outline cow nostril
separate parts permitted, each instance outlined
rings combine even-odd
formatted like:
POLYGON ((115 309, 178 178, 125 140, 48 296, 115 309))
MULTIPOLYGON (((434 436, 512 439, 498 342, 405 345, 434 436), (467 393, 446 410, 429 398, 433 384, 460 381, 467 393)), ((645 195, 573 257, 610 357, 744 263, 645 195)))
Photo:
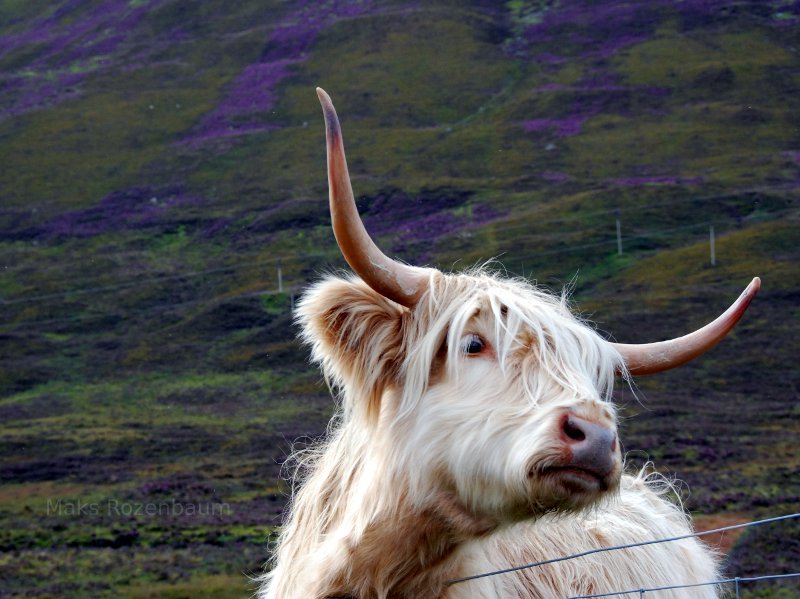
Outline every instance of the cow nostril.
POLYGON ((567 412, 560 423, 561 440, 566 450, 566 460, 561 467, 581 470, 600 477, 608 477, 614 470, 619 459, 616 427, 589 420, 567 412))
POLYGON ((582 429, 569 417, 567 417, 564 422, 563 428, 564 434, 570 439, 578 442, 582 441, 586 439, 586 435, 582 429))

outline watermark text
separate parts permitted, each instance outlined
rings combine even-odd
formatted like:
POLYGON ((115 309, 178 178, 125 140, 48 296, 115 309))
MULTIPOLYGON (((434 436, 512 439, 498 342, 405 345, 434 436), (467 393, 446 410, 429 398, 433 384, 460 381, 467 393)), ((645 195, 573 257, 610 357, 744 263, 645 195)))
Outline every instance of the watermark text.
POLYGON ((214 517, 231 515, 231 508, 229 504, 224 502, 213 502, 199 503, 170 500, 141 502, 110 499, 100 502, 92 502, 79 499, 47 499, 47 516, 80 517, 98 516, 119 517, 214 517))

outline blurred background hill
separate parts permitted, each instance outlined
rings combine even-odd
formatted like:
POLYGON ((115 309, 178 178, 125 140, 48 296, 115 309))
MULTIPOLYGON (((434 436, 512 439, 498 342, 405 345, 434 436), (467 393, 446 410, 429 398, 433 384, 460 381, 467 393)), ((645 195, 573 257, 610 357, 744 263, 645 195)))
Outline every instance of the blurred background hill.
MULTIPOLYGON (((638 381, 637 398, 621 384, 622 434, 631 468, 647 462, 687 484, 684 501, 702 528, 797 511, 799 501, 800 209, 800 2, 697 0, 475 2, 107 0, 4 0, 0 10, 0 597, 246 597, 253 590, 246 575, 260 572, 288 492, 279 470, 294 440, 322 435, 333 401, 295 339, 291 306, 308 282, 343 265, 328 225, 323 121, 314 88, 319 85, 331 93, 341 117, 353 183, 366 225, 388 254, 453 271, 494 257, 507 271, 558 290, 571 285, 576 308, 610 338, 627 342, 653 341, 685 333, 718 315, 757 274, 764 288, 735 332, 711 354, 680 370, 638 381)), ((800 528, 779 525, 718 539, 731 576, 798 571, 800 528)), ((797 597, 798 583, 753 583, 742 597, 797 597)))

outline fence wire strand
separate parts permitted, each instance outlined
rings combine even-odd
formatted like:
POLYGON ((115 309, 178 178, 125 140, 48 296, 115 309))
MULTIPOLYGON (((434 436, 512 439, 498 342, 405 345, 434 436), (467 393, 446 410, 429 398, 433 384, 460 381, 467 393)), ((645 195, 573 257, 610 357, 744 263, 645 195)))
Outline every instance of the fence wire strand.
POLYGON ((699 583, 635 589, 595 594, 570 596, 566 599, 595 599, 599 598, 630 594, 639 594, 640 597, 647 593, 661 591, 686 589, 707 586, 729 584, 736 584, 736 596, 738 599, 739 583, 781 579, 786 579, 796 577, 800 577, 800 571, 795 573, 767 575, 748 577, 738 577, 705 582, 699 583))
MULTIPOLYGON (((674 537, 644 541, 629 544, 598 548, 575 554, 489 572, 449 580, 446 584, 451 585, 487 577, 519 571, 559 562, 567 561, 599 553, 621 550, 656 544, 671 542, 739 529, 782 521, 800 517, 800 513, 791 514, 717 528, 709 530, 691 533, 674 537)), ((586 597, 600 597, 626 593, 638 593, 642 588, 631 591, 624 591, 602 595, 591 595, 586 597)), ((720 584, 720 581, 709 581, 703 585, 720 584)), ((747 580, 741 577, 740 581, 747 580)), ((799 574, 792 574, 791 577, 799 574)))

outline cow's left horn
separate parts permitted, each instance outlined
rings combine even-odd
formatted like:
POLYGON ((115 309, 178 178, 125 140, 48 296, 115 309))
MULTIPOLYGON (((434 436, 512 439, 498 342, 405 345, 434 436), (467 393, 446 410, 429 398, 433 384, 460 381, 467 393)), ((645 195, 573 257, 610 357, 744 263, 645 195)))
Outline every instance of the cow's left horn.
POLYGON ((385 297, 407 307, 412 307, 417 303, 425 288, 428 280, 428 269, 410 266, 387 257, 374 243, 367 232, 358 214, 348 171, 339 121, 331 99, 323 89, 317 87, 317 93, 322 105, 326 128, 330 210, 335 237, 343 256, 354 271, 373 289, 385 297))
POLYGON ((632 375, 643 375, 656 373, 680 366, 701 355, 713 347, 722 340, 740 319, 760 288, 760 280, 757 276, 734 303, 714 321, 699 329, 685 336, 670 340, 646 344, 627 344, 613 343, 614 347, 620 352, 624 359, 628 370, 632 375))

